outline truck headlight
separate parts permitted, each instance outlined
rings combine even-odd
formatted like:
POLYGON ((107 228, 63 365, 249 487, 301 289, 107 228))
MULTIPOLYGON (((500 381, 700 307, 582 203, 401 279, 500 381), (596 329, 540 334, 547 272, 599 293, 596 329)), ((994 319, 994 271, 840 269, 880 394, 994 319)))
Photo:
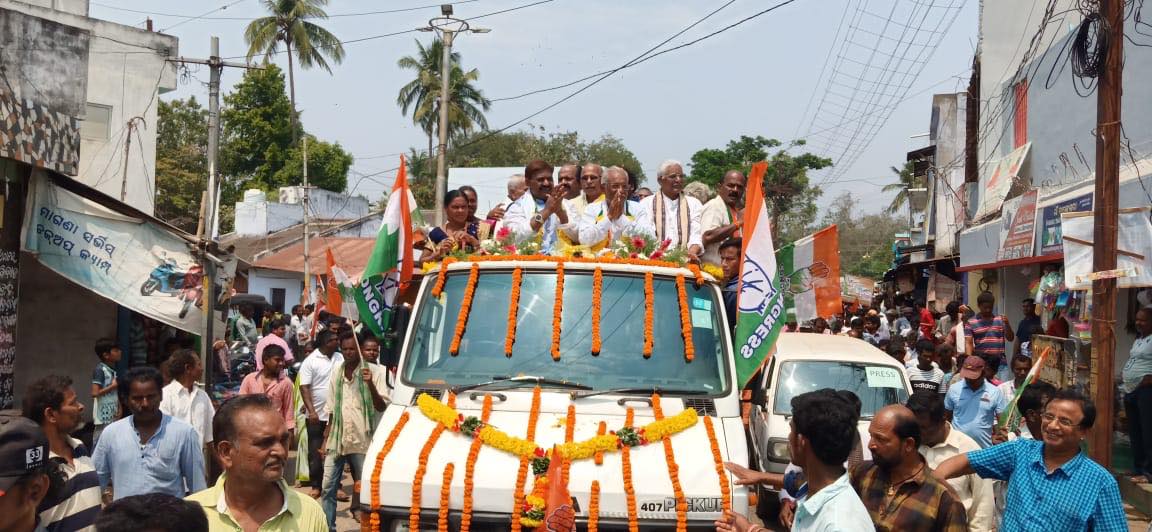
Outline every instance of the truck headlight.
POLYGON ((788 441, 785 439, 773 438, 769 440, 768 447, 768 453, 771 460, 784 463, 789 463, 791 459, 788 441))

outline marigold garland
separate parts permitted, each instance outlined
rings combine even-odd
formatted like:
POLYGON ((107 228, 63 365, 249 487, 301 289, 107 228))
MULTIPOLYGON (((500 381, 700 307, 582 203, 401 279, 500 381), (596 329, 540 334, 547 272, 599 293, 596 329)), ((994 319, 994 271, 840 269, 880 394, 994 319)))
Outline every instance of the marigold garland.
MULTIPOLYGON (((521 455, 521 462, 517 474, 516 485, 514 493, 513 510, 511 518, 511 531, 520 532, 522 526, 521 519, 522 507, 521 502, 524 498, 524 490, 530 458, 526 455, 521 455)), ((534 387, 526 434, 528 442, 534 440, 540 408, 541 387, 534 387)), ((494 445, 495 442, 489 440, 489 434, 482 431, 481 438, 487 443, 494 445)), ((494 429, 488 432, 501 432, 494 429)))
MULTIPOLYGON (((677 524, 677 532, 687 532, 687 501, 684 495, 679 478, 679 468, 677 463, 676 463, 671 439, 665 438, 663 441, 666 462, 676 504, 677 524)), ((664 418, 659 395, 653 394, 651 398, 653 407, 654 417, 658 421, 664 418)))
POLYGON ((591 312, 591 355, 598 356, 601 350, 601 307, 603 274, 601 268, 597 267, 594 271, 593 277, 592 296, 591 301, 592 305, 591 312))
POLYGON ((449 462, 445 466, 443 473, 440 496, 440 504, 438 516, 438 532, 448 532, 449 528, 450 496, 451 486, 454 470, 454 463, 449 462))
MULTIPOLYGON (((409 525, 409 530, 419 530, 421 496, 423 479, 427 471, 428 459, 437 441, 446 428, 443 424, 438 423, 423 446, 418 459, 418 465, 412 484, 412 500, 410 508, 409 525)), ((455 394, 449 394, 448 401, 448 408, 454 408, 455 394)))
POLYGON ((684 343, 685 359, 688 363, 694 361, 694 344, 692 334, 692 326, 690 310, 688 305, 687 296, 685 285, 685 279, 683 275, 678 275, 676 279, 681 325, 681 331, 684 343))
MULTIPOLYGON (((630 447, 624 446, 621 450, 623 484, 626 497, 628 527, 630 532, 639 532, 637 517, 637 505, 634 487, 632 481, 632 472, 630 456, 630 447)), ((625 426, 632 426, 634 419, 634 413, 632 408, 627 408, 626 415, 625 426)))
POLYGON ((453 338, 451 342, 449 351, 452 356, 458 355, 462 337, 465 331, 476 286, 478 281, 479 273, 479 265, 473 262, 461 303, 455 327, 453 338))
MULTIPOLYGON (((598 466, 603 464, 604 451, 596 451, 594 455, 594 463, 598 466)), ((602 436, 606 434, 606 422, 600 421, 598 425, 597 436, 602 436)))
POLYGON ((654 302, 653 276, 652 272, 646 272, 644 279, 645 311, 644 320, 644 332, 643 355, 646 359, 651 357, 653 348, 653 324, 654 302))
POLYGON ((726 512, 731 510, 731 496, 728 476, 725 469, 722 455, 720 451, 718 442, 714 426, 711 417, 704 416, 704 424, 709 441, 712 454, 716 470, 718 476, 722 501, 722 509, 726 512))
MULTIPOLYGON (((566 417, 565 439, 565 443, 572 443, 574 438, 574 433, 576 417, 575 405, 569 404, 566 417)), ((568 485, 569 476, 572 460, 565 455, 562 465, 562 479, 565 486, 568 485)))
POLYGON ((513 270, 511 282, 511 290, 508 321, 508 326, 505 341, 505 356, 512 357, 518 317, 519 301, 521 292, 522 274, 523 276, 522 268, 517 267, 513 270))
POLYGON ((562 320, 564 279, 564 267, 563 262, 558 262, 556 269, 556 283, 554 304, 552 326, 552 331, 551 354, 554 361, 559 361, 561 357, 560 345, 562 320))
POLYGON ((594 480, 591 485, 589 506, 588 511, 587 532, 598 532, 599 507, 600 501, 600 486, 598 481, 594 480))
POLYGON ((370 496, 370 506, 369 527, 371 532, 380 532, 381 525, 379 512, 380 506, 380 477, 383 462, 393 447, 395 442, 409 419, 409 413, 406 409, 401 415, 386 440, 380 452, 378 453, 371 477, 370 496))
MULTIPOLYGON (((464 496, 461 517, 461 532, 469 532, 470 528, 474 503, 472 495, 474 488, 474 475, 476 463, 483 442, 482 438, 474 438, 470 448, 465 467, 464 486, 464 496)), ((483 423, 487 423, 490 417, 493 403, 492 395, 485 395, 480 419, 483 423)))
POLYGON ((437 280, 432 289, 431 295, 434 297, 439 297, 442 293, 446 280, 448 268, 450 264, 457 262, 457 259, 450 257, 445 257, 440 265, 440 271, 439 269, 437 280))

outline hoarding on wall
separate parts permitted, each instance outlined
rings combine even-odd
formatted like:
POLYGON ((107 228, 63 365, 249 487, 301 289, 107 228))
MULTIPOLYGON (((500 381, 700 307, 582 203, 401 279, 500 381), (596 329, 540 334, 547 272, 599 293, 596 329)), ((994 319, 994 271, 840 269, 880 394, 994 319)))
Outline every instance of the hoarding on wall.
POLYGON ((955 300, 961 300, 961 286, 959 283, 947 276, 933 271, 929 279, 926 300, 931 303, 932 309, 938 312, 944 312, 948 303, 955 300))
POLYGON ((79 285, 134 311, 185 331, 202 334, 204 319, 200 307, 203 291, 203 267, 190 253, 190 244, 164 228, 148 221, 122 215, 103 206, 57 186, 48 177, 34 174, 24 221, 24 249, 34 254, 42 264, 79 285))
POLYGON ((1041 225, 1040 255, 1048 255, 1059 254, 1063 252, 1061 217, 1063 213, 1092 211, 1093 205, 1093 193, 1089 192, 1081 196, 1044 207, 1041 218, 1041 225))
POLYGON ((842 296, 845 301, 853 301, 857 303, 870 305, 874 294, 875 281, 865 278, 857 276, 845 274, 842 280, 842 296))
POLYGON ((1005 203, 1002 215, 1001 243, 998 260, 1002 261, 1019 259, 1033 256, 1035 237, 1035 226, 1038 195, 1037 189, 1032 189, 1005 203))
POLYGON ((986 180, 981 192, 979 208, 975 217, 978 220, 995 213, 1004 205, 1005 198, 1011 190, 1013 184, 1019 176, 1019 172, 1030 150, 1031 143, 1025 143, 1000 160, 986 180))

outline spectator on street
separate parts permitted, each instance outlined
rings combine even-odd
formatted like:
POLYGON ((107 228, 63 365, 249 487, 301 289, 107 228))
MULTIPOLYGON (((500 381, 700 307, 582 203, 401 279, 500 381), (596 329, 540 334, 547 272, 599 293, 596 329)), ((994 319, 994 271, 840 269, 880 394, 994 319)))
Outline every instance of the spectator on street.
POLYGON ((42 429, 34 422, 20 415, 19 411, 10 410, 0 412, 0 530, 15 532, 41 532, 45 530, 38 515, 39 509, 44 501, 53 501, 63 488, 64 481, 55 462, 49 459, 49 443, 42 429))
POLYGON ((1123 400, 1128 421, 1134 465, 1133 475, 1152 482, 1152 308, 1144 308, 1137 311, 1135 319, 1136 337, 1121 373, 1123 386, 1125 393, 1123 400))
POLYGON ((1005 316, 994 314, 995 298, 990 292, 984 291, 977 298, 978 313, 967 321, 964 330, 966 346, 965 352, 969 354, 983 355, 986 359, 991 357, 998 360, 998 367, 1004 367, 1005 371, 998 376, 1000 381, 1008 380, 1005 357, 1006 349, 1006 343, 1014 341, 1015 337, 1009 321, 1005 316))
POLYGON ((287 530, 307 532, 326 532, 330 528, 324 521, 323 511, 317 502, 290 488, 283 479, 287 464, 291 435, 284 425, 282 415, 265 395, 242 395, 225 402, 212 421, 217 435, 213 450, 224 470, 214 486, 189 496, 188 500, 198 505, 206 515, 211 530, 287 530))
POLYGON ((1014 396, 1017 389, 1023 385, 1026 378, 1033 365, 1033 360, 1027 356, 1021 355, 1016 355, 1012 358, 1011 365, 1011 369, 1013 378, 1003 382, 998 385, 1004 397, 1010 401, 1014 396))
POLYGON ((362 477, 363 463, 379 414, 386 408, 389 401, 385 376, 386 370, 375 364, 362 363, 355 336, 350 332, 342 334, 340 338, 343 361, 336 364, 332 372, 329 399, 325 406, 329 419, 324 436, 324 472, 322 506, 330 528, 335 529, 336 495, 341 486, 345 466, 350 466, 354 485, 351 512, 355 516, 358 509, 359 497, 359 485, 362 477))
MULTIPOLYGON (((979 445, 967 435, 953 428, 947 420, 942 397, 938 394, 913 393, 905 405, 913 412, 920 427, 922 441, 918 451, 924 456, 929 467, 934 468, 947 459, 960 454, 980 449, 979 445)), ((948 481, 967 513, 969 527, 972 532, 982 532, 996 530, 995 521, 996 511, 992 481, 982 479, 974 473, 948 481)))
POLYGON ((1129 529, 1117 483, 1107 470, 1087 457, 1081 449, 1082 442, 1095 422, 1096 408, 1092 401, 1075 390, 1059 390, 1049 400, 1042 418, 1043 440, 1019 439, 953 457, 941 463, 934 473, 937 479, 948 479, 973 473, 982 477, 1008 481, 1007 502, 1003 518, 1002 530, 1092 530, 1098 532, 1125 531, 1129 529))
POLYGON ((905 369, 914 393, 922 393, 943 394, 947 392, 947 388, 944 383, 944 372, 936 363, 935 343, 931 340, 920 340, 916 343, 918 355, 916 360, 908 362, 905 369))
POLYGON ((254 348, 258 342, 259 336, 259 330, 253 318, 254 310, 252 304, 244 303, 239 306, 239 314, 234 323, 230 340, 239 341, 250 348, 254 348))
POLYGON ((282 370, 285 364, 285 351, 280 345, 268 345, 262 353, 263 367, 260 371, 251 373, 244 377, 239 390, 239 394, 258 394, 267 396, 280 413, 287 429, 291 435, 295 428, 295 413, 293 407, 293 384, 284 374, 282 370))
POLYGON ((95 530, 99 532, 145 531, 150 532, 209 532, 210 528, 205 513, 197 504, 167 494, 153 493, 122 498, 106 506, 96 519, 95 530))
POLYGON ((39 523, 49 532, 78 531, 89 530, 100 510, 102 502, 98 476, 87 448, 81 441, 70 436, 82 423, 83 405, 78 401, 70 377, 50 375, 33 382, 25 392, 23 400, 23 415, 38 424, 46 436, 48 448, 48 459, 57 463, 66 482, 60 491, 40 503, 39 523))
POLYGON ((951 412, 953 426, 976 441, 983 449, 992 445, 992 429, 997 418, 1008 406, 1008 401, 1003 395, 1000 389, 985 378, 986 361, 982 356, 966 356, 960 371, 961 382, 955 383, 948 389, 945 400, 945 408, 951 412))
POLYGON ((114 367, 121 359, 122 351, 112 340, 104 338, 97 341, 94 348, 96 354, 100 361, 93 371, 92 384, 92 395, 94 402, 93 413, 94 429, 92 443, 95 445, 104 429, 111 423, 118 419, 120 410, 117 392, 117 375, 114 367))
POLYGON ((1022 301, 1022 313, 1023 317, 1017 325, 1015 336, 1014 355, 1024 354, 1025 348, 1025 344, 1029 343, 1033 334, 1042 334, 1043 328, 1040 316, 1036 314, 1036 304, 1034 298, 1027 298, 1022 301), (1036 333, 1037 329, 1041 333, 1036 333))
POLYGON ((180 497, 205 488, 204 458, 200 444, 201 440, 195 429, 187 423, 160 412, 162 379, 158 370, 147 366, 130 368, 121 381, 131 415, 108 426, 93 452, 93 460, 106 501, 111 490, 113 500, 135 495, 158 492, 180 497))
POLYGON ((869 426, 869 446, 873 460, 850 469, 850 481, 870 514, 876 530, 905 531, 937 531, 960 532, 968 530, 966 511, 960 501, 943 482, 933 478, 923 456, 918 452, 922 438, 919 425, 914 414, 904 405, 889 405, 876 412, 869 426))
POLYGON ((915 308, 918 313, 919 339, 924 339, 933 340, 936 321, 930 309, 921 301, 914 302, 915 308))
POLYGON ((212 418, 215 412, 211 400, 206 392, 197 385, 197 378, 203 374, 203 367, 199 355, 194 351, 186 349, 175 352, 169 362, 169 372, 174 380, 163 388, 163 397, 160 404, 160 409, 163 413, 190 424, 196 430, 202 445, 206 446, 213 439, 212 428, 212 418))
POLYGON ((339 340, 337 335, 327 329, 317 334, 317 348, 305 359, 300 368, 298 376, 300 391, 306 413, 306 426, 308 443, 307 456, 309 467, 309 483, 312 488, 312 498, 320 497, 324 467, 324 461, 321 451, 329 417, 325 407, 329 396, 329 388, 333 368, 344 360, 339 350, 339 340))

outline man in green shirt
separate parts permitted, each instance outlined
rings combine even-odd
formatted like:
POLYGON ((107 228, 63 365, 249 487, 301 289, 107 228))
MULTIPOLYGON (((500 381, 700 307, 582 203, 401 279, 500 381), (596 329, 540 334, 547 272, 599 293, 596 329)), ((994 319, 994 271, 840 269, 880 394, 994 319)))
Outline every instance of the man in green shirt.
POLYGON ((224 471, 213 487, 191 495, 188 499, 201 505, 207 515, 210 532, 255 531, 328 532, 324 514, 319 503, 292 490, 283 479, 287 458, 290 438, 281 415, 265 395, 241 395, 223 404, 213 418, 214 450, 224 471))

